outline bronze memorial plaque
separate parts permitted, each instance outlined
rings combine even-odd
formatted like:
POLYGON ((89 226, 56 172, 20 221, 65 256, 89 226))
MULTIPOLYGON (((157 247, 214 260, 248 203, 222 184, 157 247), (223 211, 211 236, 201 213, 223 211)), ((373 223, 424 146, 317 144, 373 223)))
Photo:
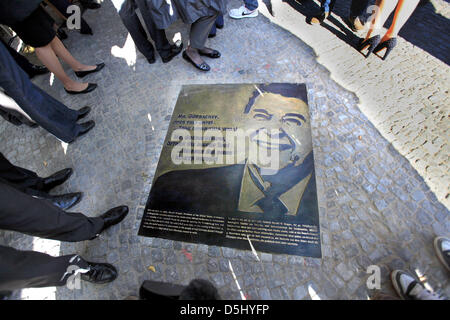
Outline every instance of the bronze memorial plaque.
POLYGON ((191 85, 183 86, 173 113, 139 231, 138 235, 251 250, 252 246, 259 251, 316 257, 321 258, 319 220, 310 118, 305 84, 273 83, 269 84, 237 84, 191 85))

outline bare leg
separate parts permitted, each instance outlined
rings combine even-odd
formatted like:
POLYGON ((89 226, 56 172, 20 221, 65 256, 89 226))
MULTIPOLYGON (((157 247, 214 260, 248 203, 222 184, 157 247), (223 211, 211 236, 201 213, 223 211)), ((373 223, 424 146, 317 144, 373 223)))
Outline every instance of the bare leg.
POLYGON ((50 45, 56 55, 62 59, 65 62, 70 65, 71 68, 75 71, 84 71, 93 70, 97 67, 83 64, 74 58, 59 39, 59 38, 55 36, 53 40, 50 43, 50 45))
POLYGON ((366 40, 370 38, 374 33, 379 34, 383 26, 387 20, 389 16, 394 10, 398 0, 377 0, 375 6, 379 7, 372 17, 372 22, 369 30, 366 36, 366 40))
POLYGON ((77 91, 81 91, 87 88, 88 83, 80 83, 73 80, 67 75, 61 65, 50 44, 42 47, 35 48, 35 52, 42 63, 63 83, 64 87, 68 90, 77 91))
POLYGON ((405 24, 416 8, 420 0, 409 0, 407 1, 403 0, 399 0, 396 8, 392 23, 382 40, 383 42, 397 36, 399 32, 403 26, 405 24))

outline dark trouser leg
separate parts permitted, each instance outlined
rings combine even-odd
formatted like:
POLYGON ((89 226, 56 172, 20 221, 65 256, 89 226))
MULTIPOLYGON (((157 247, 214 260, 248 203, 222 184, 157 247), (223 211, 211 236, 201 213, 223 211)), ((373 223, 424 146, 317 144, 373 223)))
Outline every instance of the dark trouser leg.
POLYGON ((138 7, 141 13, 145 23, 150 36, 154 42, 156 49, 161 57, 164 58, 168 56, 171 52, 171 45, 168 40, 166 36, 165 31, 157 28, 149 13, 149 9, 147 5, 147 0, 135 0, 138 7))
POLYGON ((17 65, 2 43, 0 46, 0 86, 4 89, 6 94, 12 98, 22 109, 27 114, 39 125, 60 139, 66 142, 71 142, 76 138, 81 129, 77 122, 78 112, 68 108, 63 104, 52 97, 33 84, 29 79, 28 75, 17 65))
POLYGON ((353 0, 351 4, 350 13, 350 18, 362 17, 361 16, 365 13, 366 8, 367 8, 370 1, 371 0, 353 0))
POLYGON ((209 35, 216 35, 217 29, 216 27, 218 27, 220 28, 224 26, 224 19, 222 14, 220 14, 217 18, 215 22, 212 27, 210 32, 209 35))
POLYGON ((197 49, 203 49, 205 45, 208 35, 219 14, 219 13, 214 14, 216 15, 208 16, 200 18, 191 25, 190 34, 190 47, 197 49))
POLYGON ((98 217, 94 218, 90 218, 80 213, 73 213, 65 212, 50 203, 49 201, 37 199, 18 190, 11 185, 0 180, 0 229, 15 231, 34 236, 50 239, 72 242, 90 240, 100 233, 104 224, 103 219, 98 217))
POLYGON ((87 262, 77 255, 70 255, 58 257, 53 257, 43 253, 31 251, 22 251, 0 245, 0 291, 11 291, 25 288, 36 287, 59 286, 65 285, 67 280, 72 275, 72 270, 80 268, 86 269, 88 266, 87 262))
POLYGON ((43 179, 37 176, 37 174, 29 170, 19 167, 15 166, 8 161, 1 152, 0 154, 0 178, 1 178, 17 186, 22 190, 28 188, 32 188, 38 190, 42 190, 43 184, 43 179))
POLYGON ((2 40, 1 41, 3 44, 8 50, 11 55, 15 61, 28 75, 30 77, 34 76, 33 64, 30 63, 27 59, 12 48, 8 45, 2 40))
POLYGON ((147 37, 147 35, 136 13, 136 6, 133 0, 127 0, 122 3, 121 8, 116 8, 123 23, 125 27, 126 27, 139 51, 148 59, 154 59, 154 49, 147 37))

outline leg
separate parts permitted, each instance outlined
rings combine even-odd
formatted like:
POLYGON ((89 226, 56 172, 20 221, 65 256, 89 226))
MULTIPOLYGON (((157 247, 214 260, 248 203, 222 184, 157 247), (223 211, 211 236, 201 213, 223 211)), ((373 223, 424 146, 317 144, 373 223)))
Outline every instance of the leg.
POLYGON ((22 188, 34 188, 40 190, 43 186, 43 178, 38 177, 37 174, 29 170, 16 166, 15 166, 7 160, 1 152, 0 155, 0 178, 1 178, 22 188))
POLYGON ((219 13, 214 14, 216 15, 211 16, 203 17, 194 22, 191 26, 190 33, 190 47, 196 49, 203 49, 205 45, 209 32, 214 24, 216 20, 219 13))
POLYGON ((154 49, 152 45, 147 38, 147 35, 136 13, 136 6, 133 0, 127 0, 121 3, 120 2, 120 7, 115 7, 124 25, 130 34, 138 50, 150 61, 154 61, 154 49))
POLYGON ((421 0, 409 0, 407 1, 403 0, 399 0, 394 14, 393 21, 387 32, 381 41, 383 42, 392 38, 396 37, 403 26, 405 24, 416 8, 420 1, 421 0))
POLYGON ((87 65, 83 64, 74 58, 66 48, 59 38, 55 37, 54 37, 52 41, 50 43, 52 49, 56 55, 68 64, 69 64, 71 68, 75 71, 86 71, 93 70, 97 67, 95 66, 87 65))
POLYGON ((27 73, 30 78, 34 76, 34 73, 33 66, 27 59, 12 48, 8 45, 2 40, 1 41, 3 44, 8 50, 10 54, 14 59, 19 66, 27 73))
POLYGON ((141 13, 146 26, 151 38, 154 42, 156 49, 161 57, 162 58, 166 58, 171 54, 172 46, 169 42, 166 35, 164 30, 158 29, 157 28, 149 13, 149 9, 146 1, 140 0, 135 0, 138 7, 141 13))
POLYGON ((4 89, 6 94, 12 98, 22 109, 27 114, 37 123, 45 129, 60 139, 66 142, 72 141, 78 134, 81 129, 77 122, 78 112, 68 108, 33 84, 23 70, 19 68, 2 44, 0 44, 0 86, 4 89))
POLYGON ((389 16, 395 8, 397 1, 391 0, 377 0, 376 3, 377 10, 374 12, 370 18, 372 22, 368 32, 365 39, 370 39, 373 33, 379 34, 381 29, 385 23, 389 16))
MULTIPOLYGON (((45 66, 63 83, 64 87, 68 90, 77 91, 81 91, 87 88, 88 83, 80 83, 73 80, 66 74, 55 53, 52 47, 51 43, 43 47, 35 48, 36 55, 45 66)), ((56 36, 55 38, 59 40, 56 36)))
POLYGON ((13 99, 8 96, 2 91, 0 89, 0 107, 4 108, 3 110, 6 112, 10 111, 13 114, 19 115, 20 118, 26 120, 24 121, 32 122, 34 123, 31 118, 27 115, 13 99))
POLYGON ((331 13, 334 7, 335 3, 336 0, 322 0, 321 7, 322 12, 329 13, 327 14, 331 13))
POLYGON ((258 1, 256 0, 244 0, 245 7, 249 10, 252 11, 257 9, 258 7, 258 1))
POLYGON ((335 0, 322 0, 321 3, 321 12, 319 15, 312 17, 310 21, 312 25, 313 24, 318 24, 323 22, 330 14, 333 8, 334 8, 335 0))
POLYGON ((191 26, 190 33, 190 44, 187 49, 186 52, 188 55, 195 63, 200 64, 204 62, 200 56, 198 50, 206 51, 212 49, 205 48, 205 44, 210 30, 215 22, 219 13, 214 14, 216 15, 211 16, 203 17, 194 22, 191 26))
POLYGON ((34 236, 63 241, 71 242, 89 240, 95 238, 102 230, 104 226, 104 220, 100 217, 90 218, 80 213, 71 213, 65 212, 50 203, 49 201, 37 199, 18 190, 4 180, 0 180, 0 229, 15 231, 34 236))
POLYGON ((76 255, 70 255, 57 257, 53 257, 43 253, 31 251, 21 251, 8 247, 0 246, 0 291, 11 291, 25 288, 36 287, 59 286, 65 285, 71 274, 71 271, 79 268, 88 269, 89 267, 88 263, 80 257, 76 255), (69 270, 70 265, 76 267, 69 270))

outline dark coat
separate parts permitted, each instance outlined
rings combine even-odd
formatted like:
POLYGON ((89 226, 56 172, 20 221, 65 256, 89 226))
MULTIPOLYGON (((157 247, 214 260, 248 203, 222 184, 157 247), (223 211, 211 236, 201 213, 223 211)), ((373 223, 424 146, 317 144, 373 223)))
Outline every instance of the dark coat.
POLYGON ((146 0, 149 12, 158 29, 166 29, 179 18, 186 24, 191 24, 202 17, 214 15, 218 12, 224 14, 226 13, 227 0, 171 0, 170 4, 165 0, 146 0))
POLYGON ((30 16, 32 12, 36 10, 42 1, 43 0, 0 0, 0 24, 13 25, 19 23, 24 20, 29 16, 30 16))

